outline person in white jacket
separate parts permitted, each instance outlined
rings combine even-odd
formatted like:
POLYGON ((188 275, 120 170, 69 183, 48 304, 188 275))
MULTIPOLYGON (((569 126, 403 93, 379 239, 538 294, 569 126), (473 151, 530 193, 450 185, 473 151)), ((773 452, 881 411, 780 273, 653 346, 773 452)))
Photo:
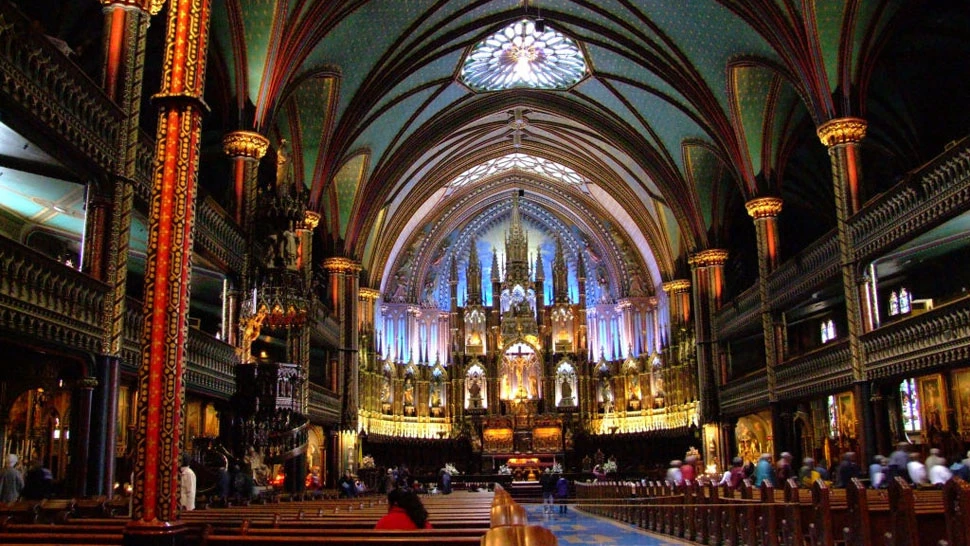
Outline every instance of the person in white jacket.
POLYGON ((194 510, 195 506, 196 488, 196 476, 190 465, 190 456, 187 454, 183 454, 181 459, 180 472, 181 476, 180 497, 180 503, 183 510, 190 511, 194 510))

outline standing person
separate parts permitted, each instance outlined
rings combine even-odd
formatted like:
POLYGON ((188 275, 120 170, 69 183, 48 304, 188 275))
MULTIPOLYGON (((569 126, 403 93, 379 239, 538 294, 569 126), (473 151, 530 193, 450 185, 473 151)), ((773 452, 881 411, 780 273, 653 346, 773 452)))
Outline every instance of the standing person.
POLYGON ((339 487, 341 496, 345 496, 351 498, 357 497, 357 492, 355 480, 353 478, 350 470, 346 470, 343 476, 338 482, 338 487, 339 487))
POLYGON ((418 496, 406 488, 394 488, 388 495, 388 513, 377 522, 374 529, 383 530, 404 530, 431 529, 432 527, 428 519, 428 513, 418 496))
POLYGON ((666 474, 666 481, 670 483, 673 487, 682 483, 682 470, 681 472, 682 462, 679 460, 672 460, 666 474))
POLYGON ((569 493, 569 485, 568 480, 560 474, 556 482, 555 495, 560 505, 559 510, 559 514, 566 514, 568 510, 567 502, 569 493))
POLYGON ((910 481, 915 485, 924 485, 928 483, 927 471, 925 465, 921 462, 919 453, 914 452, 914 453, 909 454, 909 461, 906 466, 906 468, 910 481))
POLYGON ((553 510, 554 497, 556 486, 556 480, 550 469, 547 468, 540 478, 540 483, 543 499, 543 514, 551 514, 553 510))
POLYGON ((776 466, 775 475, 779 487, 783 487, 786 481, 790 478, 794 477, 794 470, 792 466, 792 455, 788 452, 783 452, 776 466))
POLYGON ((842 457, 842 461, 839 466, 837 472, 837 481, 835 487, 844 488, 850 486, 852 478, 859 478, 861 474, 859 466, 855 461, 855 452, 845 452, 842 457))
POLYGON ((744 478, 743 461, 741 457, 734 457, 732 461, 732 466, 724 474, 718 485, 725 485, 731 489, 736 489, 741 483, 744 478))
POLYGON ((891 453, 888 460, 887 481, 892 482, 895 477, 903 477, 906 481, 910 481, 909 473, 907 469, 909 457, 908 459, 907 449, 909 445, 906 441, 897 443, 896 450, 891 453))
POLYGON ((7 465, 0 477, 0 502, 7 503, 18 501, 24 486, 24 479, 20 470, 16 468, 17 463, 19 459, 14 453, 7 456, 7 465))
POLYGON ((925 459, 925 465, 929 472, 933 467, 941 464, 945 460, 941 456, 941 451, 937 448, 931 448, 929 452, 929 456, 925 459))
POLYGON ((870 484, 872 488, 883 488, 887 486, 886 474, 887 470, 887 458, 881 455, 875 455, 872 465, 870 463, 869 472, 870 484))
POLYGON ((681 479, 683 483, 696 481, 696 469, 695 465, 697 460, 697 456, 690 455, 685 458, 685 462, 681 467, 681 479))
POLYGON ((811 488, 816 481, 822 477, 816 466, 814 459, 808 457, 803 460, 803 466, 800 468, 798 476, 800 487, 811 488))
POLYGON ((773 475, 773 471, 771 463, 771 454, 764 453, 760 457, 755 469, 754 476, 754 487, 760 487, 762 483, 766 481, 770 485, 774 485, 773 475))
POLYGON ((41 461, 35 459, 30 463, 28 471, 24 479, 24 487, 22 493, 25 500, 42 500, 50 497, 52 492, 53 480, 51 471, 43 466, 41 461))
POLYGON ((195 510, 196 484, 196 476, 190 465, 191 460, 189 454, 183 454, 181 458, 180 472, 181 474, 180 497, 180 503, 183 510, 190 511, 195 510))

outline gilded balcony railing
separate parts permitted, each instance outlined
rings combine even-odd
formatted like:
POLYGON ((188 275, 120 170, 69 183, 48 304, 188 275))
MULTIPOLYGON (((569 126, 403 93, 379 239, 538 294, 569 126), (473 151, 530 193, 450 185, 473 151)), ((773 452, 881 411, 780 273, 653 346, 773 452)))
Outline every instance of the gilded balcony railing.
POLYGON ((104 329, 102 325, 103 300, 107 293, 107 286, 67 265, 47 257, 36 251, 4 237, 0 237, 0 307, 6 311, 0 314, 0 326, 16 332, 95 353, 100 352, 104 329))
POLYGON ((92 162, 110 173, 116 161, 116 149, 122 112, 107 96, 101 88, 39 32, 31 28, 31 22, 10 2, 1 2, 0 7, 0 100, 6 109, 5 118, 16 108, 24 115, 17 116, 18 120, 35 125, 39 132, 56 135, 58 146, 63 146, 75 159, 92 162))

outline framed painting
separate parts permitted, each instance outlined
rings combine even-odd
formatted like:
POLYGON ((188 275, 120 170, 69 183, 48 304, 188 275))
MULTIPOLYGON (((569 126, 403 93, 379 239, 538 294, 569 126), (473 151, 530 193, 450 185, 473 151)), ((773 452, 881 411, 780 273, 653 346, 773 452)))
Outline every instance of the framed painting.
POLYGON ((970 369, 952 371, 953 392, 953 400, 955 406, 958 430, 961 432, 970 432, 970 369))
POLYGON ((837 425, 837 429, 841 437, 849 439, 856 437, 856 423, 857 419, 855 409, 853 392, 850 391, 836 394, 837 409, 836 413, 837 425))
POLYGON ((933 429, 944 430, 945 426, 946 412, 946 400, 944 394, 943 379, 941 374, 934 374, 918 378, 918 385, 921 409, 923 420, 923 427, 925 431, 929 431, 933 429))

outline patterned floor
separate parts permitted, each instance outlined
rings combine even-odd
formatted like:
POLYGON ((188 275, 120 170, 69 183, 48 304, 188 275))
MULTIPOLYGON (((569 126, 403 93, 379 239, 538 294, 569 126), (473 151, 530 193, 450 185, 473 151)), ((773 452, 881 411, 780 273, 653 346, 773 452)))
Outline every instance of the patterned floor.
POLYGON ((605 518, 594 516, 571 507, 565 515, 559 514, 557 506, 552 514, 543 514, 542 504, 525 505, 528 514, 530 524, 542 525, 554 532, 561 546, 682 546, 690 543, 643 531, 635 527, 605 518))

